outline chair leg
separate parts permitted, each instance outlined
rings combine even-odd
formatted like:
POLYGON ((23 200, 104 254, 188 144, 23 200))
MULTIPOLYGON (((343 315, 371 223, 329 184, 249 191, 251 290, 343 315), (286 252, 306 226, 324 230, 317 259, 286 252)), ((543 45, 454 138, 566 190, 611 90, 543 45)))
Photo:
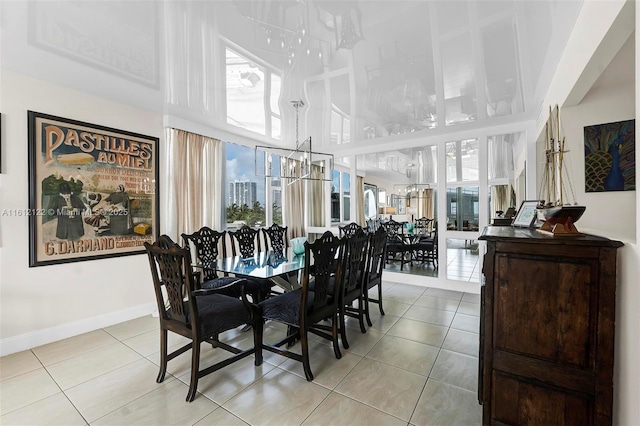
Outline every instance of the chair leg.
POLYGON ((372 325, 371 319, 370 318, 370 314, 369 299, 368 290, 364 292, 365 304, 365 315, 368 326, 371 327, 372 325))
POLYGON ((337 310, 332 317, 332 338, 334 353, 337 359, 341 359, 341 352, 339 346, 339 315, 337 310))
POLYGON ((161 383, 164 380, 167 368, 167 330, 161 328, 160 333, 160 368, 159 373, 156 380, 157 383, 161 383))
POLYGON ((200 348, 200 343, 194 339, 192 343, 192 353, 191 374, 189 390, 186 400, 188 402, 192 402, 196 396, 197 390, 199 368, 200 348))
POLYGON ((361 332, 366 334, 366 330, 364 322, 364 296, 362 295, 361 294, 357 301, 358 308, 358 318, 360 326, 361 332))
POLYGON ((344 304, 341 304, 339 311, 340 328, 343 347, 348 350, 349 346, 346 335, 345 308, 344 304))
POLYGON ((306 327, 301 327, 300 334, 300 341, 301 345, 302 359, 303 367, 307 381, 313 381, 313 375, 310 367, 309 352, 308 343, 307 336, 308 338, 306 327))
POLYGON ((378 302, 379 308, 381 315, 385 315, 385 313, 383 309, 382 300, 382 286, 381 282, 377 284, 378 288, 378 302))

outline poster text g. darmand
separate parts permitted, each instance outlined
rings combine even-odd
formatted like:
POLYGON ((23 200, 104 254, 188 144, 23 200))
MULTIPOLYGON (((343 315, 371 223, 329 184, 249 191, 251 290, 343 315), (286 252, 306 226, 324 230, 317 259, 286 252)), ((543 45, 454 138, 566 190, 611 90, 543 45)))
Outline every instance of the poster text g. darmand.
POLYGON ((45 163, 52 161, 54 151, 63 144, 76 147, 87 154, 98 150, 96 161, 100 163, 111 164, 117 166, 151 171, 153 166, 152 153, 153 148, 151 144, 84 131, 79 132, 73 129, 64 128, 54 125, 46 125, 45 129, 45 152, 46 156, 45 163))
POLYGON ((75 253, 79 253, 108 250, 122 248, 139 247, 143 246, 145 241, 152 242, 152 236, 138 237, 124 237, 105 237, 77 240, 73 241, 69 240, 50 241, 44 243, 44 253, 48 256, 52 256, 75 253))

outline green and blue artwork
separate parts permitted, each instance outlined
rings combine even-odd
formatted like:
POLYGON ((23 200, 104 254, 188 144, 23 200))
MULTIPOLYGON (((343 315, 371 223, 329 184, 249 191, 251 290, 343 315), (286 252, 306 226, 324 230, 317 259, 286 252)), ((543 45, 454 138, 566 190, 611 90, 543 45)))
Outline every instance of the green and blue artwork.
POLYGON ((585 192, 622 191, 635 190, 635 120, 622 121, 584 127, 585 178, 585 192))

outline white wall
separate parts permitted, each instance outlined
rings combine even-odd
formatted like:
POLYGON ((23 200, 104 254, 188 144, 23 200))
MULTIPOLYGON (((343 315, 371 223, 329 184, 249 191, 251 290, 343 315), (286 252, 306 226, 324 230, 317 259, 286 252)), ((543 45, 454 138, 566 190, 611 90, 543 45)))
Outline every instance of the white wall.
POLYGON ((634 77, 635 42, 633 35, 621 49, 591 89, 577 106, 563 108, 562 113, 563 125, 573 160, 573 180, 579 202, 587 207, 583 216, 576 224, 579 230, 623 241, 625 245, 619 250, 616 319, 615 365, 614 376, 614 424, 637 425, 639 416, 638 402, 640 398, 640 376, 637 365, 640 349, 638 343, 637 325, 640 320, 636 303, 640 298, 637 236, 637 191, 628 191, 585 193, 583 133, 584 126, 626 120, 636 118, 637 113, 635 108, 636 96, 634 77))
MULTIPOLYGON (((0 356, 99 328, 153 312, 155 302, 147 258, 144 254, 107 259, 28 268, 28 219, 24 216, 3 216, 0 221, 0 356)), ((160 138, 162 147, 163 130, 162 115, 114 103, 37 80, 2 71, 0 75, 3 149, 3 172, 0 176, 0 209, 26 209, 28 205, 27 109, 129 131, 160 138)))
POLYGON ((635 241, 636 229, 635 216, 636 191, 585 192, 584 133, 584 127, 588 126, 633 119, 635 115, 635 91, 630 89, 633 85, 633 60, 635 52, 635 44, 632 36, 606 69, 592 88, 577 106, 562 108, 561 118, 568 147, 573 183, 578 203, 588 207, 576 226, 580 229, 590 229, 605 232, 607 237, 629 241, 635 241))
POLYGON ((637 32, 632 34, 640 23, 640 17, 633 1, 613 1, 609 2, 585 2, 558 69, 543 105, 561 104, 564 131, 571 151, 572 163, 572 176, 577 192, 578 201, 586 206, 586 213, 576 224, 579 230, 620 240, 625 244, 618 252, 618 270, 614 372, 614 424, 636 426, 640 417, 640 368, 637 361, 640 357, 640 345, 638 337, 640 318, 637 302, 640 298, 640 257, 637 243, 639 222, 637 211, 639 201, 635 191, 585 194, 584 189, 584 163, 583 126, 636 118, 636 138, 638 133, 638 119, 640 75, 636 72, 640 55, 637 32), (582 86, 593 77, 593 72, 602 73, 588 91, 582 86), (614 44, 622 47, 612 60, 610 47, 614 44), (630 33, 635 40, 635 45, 628 38, 630 33), (635 13, 635 26, 632 20, 635 13))

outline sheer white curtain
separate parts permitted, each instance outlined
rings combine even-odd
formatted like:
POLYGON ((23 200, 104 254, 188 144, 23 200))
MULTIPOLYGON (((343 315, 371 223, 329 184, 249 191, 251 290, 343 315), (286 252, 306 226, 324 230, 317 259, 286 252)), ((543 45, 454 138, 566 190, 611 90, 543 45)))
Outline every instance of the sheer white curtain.
POLYGON ((169 128, 166 133, 168 160, 169 185, 166 190, 168 211, 163 213, 168 216, 166 223, 168 227, 167 232, 175 241, 179 241, 180 233, 191 233, 204 226, 208 226, 214 229, 219 229, 222 219, 223 197, 223 189, 220 184, 223 178, 223 165, 222 144, 219 140, 191 133, 181 130, 169 128))
POLYGON ((489 179, 509 178, 510 172, 513 172, 513 156, 511 138, 511 134, 505 135, 498 135, 490 137, 488 141, 488 175, 489 179))
POLYGON ((489 212, 494 215, 496 211, 506 211, 509 206, 509 185, 495 185, 491 187, 491 196, 493 211, 489 212))
MULTIPOLYGON (((309 225, 314 226, 325 226, 325 211, 324 206, 325 202, 324 195, 325 182, 321 180, 310 180, 309 183, 310 192, 309 203, 309 225)), ((311 165, 311 177, 314 179, 321 179, 324 173, 320 167, 316 165, 311 165)))
POLYGON ((357 176, 356 183, 356 223, 361 226, 365 226, 366 224, 365 212, 364 199, 364 176, 357 176))
POLYGON ((431 219, 434 219, 434 191, 431 187, 426 189, 422 190, 420 208, 421 206, 421 212, 419 212, 419 216, 431 219))
MULTIPOLYGON (((289 238, 301 237, 306 235, 306 231, 304 227, 304 180, 299 179, 283 178, 282 181, 284 186, 283 191, 284 195, 283 204, 283 222, 288 228, 289 238)), ((298 169, 301 162, 290 159, 285 159, 285 166, 287 170, 298 169)), ((299 169, 295 174, 299 174, 299 169)))

